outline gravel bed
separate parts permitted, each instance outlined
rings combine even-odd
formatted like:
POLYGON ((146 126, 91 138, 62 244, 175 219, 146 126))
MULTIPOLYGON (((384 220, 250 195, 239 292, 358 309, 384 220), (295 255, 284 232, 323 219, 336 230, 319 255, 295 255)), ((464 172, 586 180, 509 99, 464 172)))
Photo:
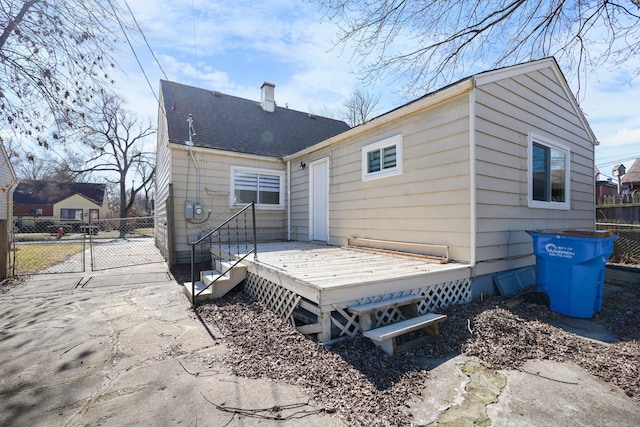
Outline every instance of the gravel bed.
POLYGON ((267 378, 303 387, 327 412, 337 412, 348 425, 372 426, 381 425, 410 425, 411 419, 404 409, 404 402, 421 394, 428 377, 427 371, 421 367, 415 356, 390 358, 367 339, 360 337, 335 344, 330 348, 326 348, 300 334, 289 325, 264 308, 262 304, 251 300, 243 293, 235 293, 215 302, 199 306, 198 311, 202 318, 220 329, 232 351, 221 358, 207 360, 210 364, 223 363, 236 375, 252 378, 267 378))
MULTIPOLYGON (((525 361, 533 359, 546 359, 561 362, 573 362, 601 379, 616 384, 630 397, 640 401, 640 336, 630 337, 626 330, 627 340, 609 344, 586 339, 565 331, 547 322, 563 317, 552 312, 543 305, 525 304, 509 309, 505 305, 506 300, 492 300, 485 303, 476 303, 451 309, 449 317, 441 329, 441 341, 435 345, 452 351, 457 348, 459 352, 480 358, 491 369, 518 369, 525 361), (467 322, 466 333, 459 333, 465 326, 467 322)), ((634 317, 640 322, 640 310, 636 307, 633 311, 629 310, 625 317, 634 317)))
POLYGON ((563 317, 549 310, 546 306, 524 302, 513 306, 514 298, 494 298, 451 307, 442 311, 449 316, 440 326, 441 336, 391 359, 367 339, 357 337, 324 347, 296 332, 290 325, 278 318, 261 304, 240 293, 231 294, 222 299, 199 306, 198 311, 204 321, 216 326, 223 334, 231 352, 223 357, 205 360, 210 364, 222 363, 231 369, 234 374, 251 378, 266 378, 300 386, 310 394, 316 403, 328 412, 336 412, 350 426, 411 425, 411 417, 406 409, 410 400, 421 396, 430 378, 424 361, 460 353, 477 357, 490 369, 517 369, 528 359, 544 359, 573 362, 600 378, 618 385, 631 398, 640 401, 640 309, 637 304, 640 299, 640 285, 626 289, 625 298, 604 306, 601 314, 594 319, 610 328, 622 340, 613 344, 606 344, 579 337, 549 324, 563 317))

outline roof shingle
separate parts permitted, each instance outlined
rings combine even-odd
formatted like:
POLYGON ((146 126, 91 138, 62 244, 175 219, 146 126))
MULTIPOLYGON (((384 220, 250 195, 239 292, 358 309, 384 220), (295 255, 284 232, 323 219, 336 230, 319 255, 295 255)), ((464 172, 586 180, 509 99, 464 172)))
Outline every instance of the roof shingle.
POLYGON ((640 157, 635 159, 635 160, 631 167, 627 170, 625 175, 622 177, 621 182, 626 185, 640 186, 640 157))
POLYGON ((241 153, 280 157, 299 151, 349 129, 345 122, 276 106, 275 112, 265 112, 259 102, 173 82, 161 80, 161 90, 167 121, 169 142, 183 144, 189 139, 188 128, 188 116, 192 115, 195 134, 191 136, 194 146, 217 149, 241 153))
POLYGON ((105 195, 106 184, 88 183, 59 182, 40 180, 20 180, 13 195, 14 204, 29 205, 52 205, 76 194, 80 194, 97 204, 102 206, 105 195))

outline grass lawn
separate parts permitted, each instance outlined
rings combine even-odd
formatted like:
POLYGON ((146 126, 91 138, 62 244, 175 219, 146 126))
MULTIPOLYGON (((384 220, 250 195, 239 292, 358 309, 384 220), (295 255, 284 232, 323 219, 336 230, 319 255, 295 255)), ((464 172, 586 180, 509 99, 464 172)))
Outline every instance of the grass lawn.
MULTIPOLYGON (((78 242, 66 244, 31 243, 27 244, 18 244, 17 251, 16 274, 33 274, 64 261, 70 257, 81 252, 83 248, 82 244, 78 242)), ((13 265, 14 252, 10 251, 10 265, 13 265)))

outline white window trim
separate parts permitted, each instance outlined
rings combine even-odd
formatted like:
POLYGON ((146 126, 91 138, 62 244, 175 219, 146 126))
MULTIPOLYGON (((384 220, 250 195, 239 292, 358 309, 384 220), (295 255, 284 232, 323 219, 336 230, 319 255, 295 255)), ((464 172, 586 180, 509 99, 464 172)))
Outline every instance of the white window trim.
POLYGON ((535 133, 531 132, 528 135, 528 184, 527 188, 528 204, 529 208, 535 208, 569 210, 571 205, 571 198, 570 177, 571 173, 570 166, 571 153, 569 147, 535 133), (565 185, 566 197, 564 202, 543 201, 533 200, 533 148, 534 142, 544 146, 565 152, 565 185))
POLYGON ((229 195, 230 205, 231 208, 240 208, 246 205, 242 203, 235 203, 235 172, 242 172, 264 174, 279 176, 279 186, 280 202, 278 205, 272 204, 262 204, 256 203, 255 205, 256 209, 269 210, 283 210, 285 207, 285 191, 284 193, 285 186, 284 181, 285 175, 284 171, 268 169, 236 166, 231 166, 230 177, 230 191, 229 195))
POLYGON ((361 158, 362 180, 367 181, 402 174, 403 172, 403 139, 401 133, 374 143, 369 144, 362 147, 361 158), (396 146, 396 166, 392 168, 384 169, 380 171, 368 173, 368 153, 375 150, 379 150, 394 145, 396 146))

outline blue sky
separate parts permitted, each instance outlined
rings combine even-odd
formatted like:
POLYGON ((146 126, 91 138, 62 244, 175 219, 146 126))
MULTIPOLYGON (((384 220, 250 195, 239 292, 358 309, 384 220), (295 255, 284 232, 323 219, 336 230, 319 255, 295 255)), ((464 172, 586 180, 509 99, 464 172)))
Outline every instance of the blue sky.
MULTIPOLYGON (((127 0, 158 60, 159 66, 140 37, 134 43, 135 51, 156 94, 160 78, 214 90, 259 101, 261 84, 266 81, 276 84, 276 103, 295 109, 338 118, 342 105, 356 87, 364 86, 356 77, 357 65, 353 60, 349 46, 333 48, 337 28, 319 13, 315 4, 300 0, 245 1, 191 0, 127 0)), ((612 166, 622 161, 629 169, 635 157, 640 157, 640 80, 629 81, 630 71, 623 69, 613 71, 604 69, 600 72, 590 74, 580 104, 600 143, 596 150, 596 164, 604 175, 611 175, 612 166)), ((157 103, 132 53, 125 45, 116 54, 123 71, 116 78, 119 90, 128 101, 128 108, 142 117, 150 117, 155 123, 157 112, 157 103)), ((400 96, 398 83, 390 80, 374 82, 369 90, 381 96, 375 114, 385 112, 410 100, 400 96)), ((640 58, 636 58, 633 68, 640 69, 640 58)), ((576 82, 569 81, 573 90, 577 88, 576 82)))

